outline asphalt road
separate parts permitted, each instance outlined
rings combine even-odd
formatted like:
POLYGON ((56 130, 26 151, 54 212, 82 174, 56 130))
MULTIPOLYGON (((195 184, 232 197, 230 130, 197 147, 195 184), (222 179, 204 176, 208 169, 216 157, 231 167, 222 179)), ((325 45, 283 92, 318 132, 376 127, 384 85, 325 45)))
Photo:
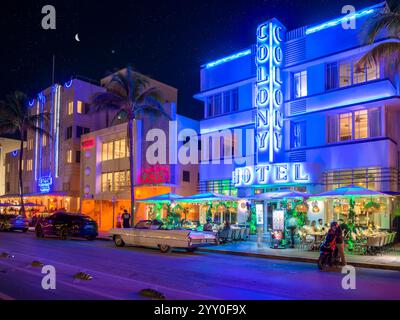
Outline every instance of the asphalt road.
POLYGON ((102 241, 43 239, 36 239, 32 233, 0 233, 0 300, 1 299, 147 299, 138 294, 141 289, 153 289, 165 294, 167 299, 236 299, 240 300, 255 299, 259 300, 280 299, 374 299, 400 299, 400 272, 368 269, 356 269, 356 290, 344 290, 341 284, 344 276, 340 272, 320 272, 314 264, 292 262, 208 253, 188 253, 184 251, 162 254, 157 250, 131 247, 115 248, 112 242, 102 241), (41 268, 32 266, 32 260, 56 267, 56 290, 44 290, 41 285, 43 276, 41 268), (92 280, 86 281, 73 279, 77 272, 84 272, 92 276, 92 280), (11 257, 1 257, 2 252, 9 253, 11 257))

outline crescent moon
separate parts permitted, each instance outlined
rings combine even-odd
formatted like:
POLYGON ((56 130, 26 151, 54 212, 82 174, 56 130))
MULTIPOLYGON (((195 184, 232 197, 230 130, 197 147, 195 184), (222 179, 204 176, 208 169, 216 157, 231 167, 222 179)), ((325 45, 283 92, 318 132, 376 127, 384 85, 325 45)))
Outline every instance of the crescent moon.
POLYGON ((75 36, 75 40, 79 42, 80 42, 79 36, 78 32, 75 36))

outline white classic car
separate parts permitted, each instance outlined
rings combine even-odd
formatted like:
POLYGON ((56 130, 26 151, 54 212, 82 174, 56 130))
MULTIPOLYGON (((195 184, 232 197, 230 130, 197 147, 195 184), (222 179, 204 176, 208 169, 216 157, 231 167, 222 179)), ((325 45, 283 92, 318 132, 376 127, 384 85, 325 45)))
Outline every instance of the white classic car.
POLYGON ((150 247, 157 247, 164 253, 169 252, 174 248, 184 248, 189 251, 194 251, 197 247, 206 245, 207 244, 217 244, 217 238, 215 234, 211 232, 200 232, 182 229, 180 230, 167 230, 163 229, 163 222, 156 220, 144 220, 139 222, 138 222, 134 228, 126 229, 111 229, 109 232, 112 237, 114 242, 117 247, 122 247, 128 245, 150 247))

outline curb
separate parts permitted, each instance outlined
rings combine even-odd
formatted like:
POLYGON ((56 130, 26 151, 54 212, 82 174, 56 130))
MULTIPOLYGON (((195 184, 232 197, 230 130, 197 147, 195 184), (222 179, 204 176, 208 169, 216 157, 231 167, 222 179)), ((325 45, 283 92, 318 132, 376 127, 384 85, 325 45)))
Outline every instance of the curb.
MULTIPOLYGON (((283 256, 267 254, 236 251, 226 250, 219 250, 209 249, 202 247, 204 248, 198 248, 198 252, 205 252, 218 254, 233 255, 239 256, 252 257, 262 259, 267 259, 288 261, 295 262, 313 263, 317 263, 317 258, 296 257, 290 256, 283 256)), ((400 271, 400 266, 387 265, 364 263, 356 262, 352 262, 348 264, 360 268, 376 269, 381 270, 400 271)), ((106 241, 113 241, 110 237, 101 236, 96 238, 97 240, 106 241)))
MULTIPOLYGON (((318 258, 312 258, 284 256, 273 255, 269 254, 242 252, 226 250, 219 250, 200 248, 197 250, 200 252, 206 252, 211 253, 241 256, 252 257, 263 259, 269 259, 289 261, 294 262, 317 263, 318 258)), ((349 265, 360 268, 364 268, 373 269, 383 270, 400 271, 400 266, 386 265, 365 263, 355 262, 349 262, 349 265)))

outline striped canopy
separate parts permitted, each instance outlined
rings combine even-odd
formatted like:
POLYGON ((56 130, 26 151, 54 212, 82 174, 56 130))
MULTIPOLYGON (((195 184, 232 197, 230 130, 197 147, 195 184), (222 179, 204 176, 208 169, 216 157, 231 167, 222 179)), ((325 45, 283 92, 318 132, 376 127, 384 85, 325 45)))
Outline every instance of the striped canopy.
POLYGON ((201 194, 196 194, 191 196, 185 197, 182 198, 177 200, 177 202, 186 202, 197 203, 215 201, 234 201, 238 200, 236 197, 230 196, 214 193, 199 193, 201 194))
POLYGON ((356 197, 371 196, 377 196, 386 197, 388 196, 383 193, 358 186, 353 185, 349 185, 349 186, 342 187, 332 190, 315 195, 312 197, 348 197, 352 196, 356 197))
POLYGON ((254 199, 265 200, 286 199, 305 199, 310 197, 310 194, 291 190, 279 190, 279 191, 263 193, 254 196, 254 199))
POLYGON ((176 194, 172 193, 168 193, 166 194, 158 195, 156 196, 144 199, 137 200, 137 202, 142 203, 170 203, 182 198, 183 198, 183 196, 176 194))

